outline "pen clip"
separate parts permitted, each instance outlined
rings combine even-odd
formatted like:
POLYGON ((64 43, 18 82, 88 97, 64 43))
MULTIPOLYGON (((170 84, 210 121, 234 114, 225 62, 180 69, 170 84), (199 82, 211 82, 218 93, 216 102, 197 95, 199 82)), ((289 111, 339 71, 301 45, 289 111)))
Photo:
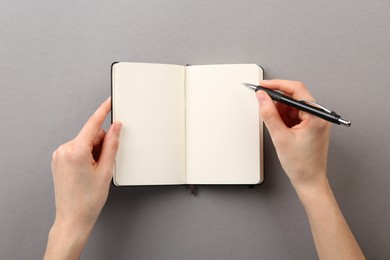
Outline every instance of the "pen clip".
POLYGON ((337 115, 337 114, 329 109, 318 103, 314 101, 302 99, 298 101, 305 103, 307 103, 308 104, 319 108, 330 114, 337 115))

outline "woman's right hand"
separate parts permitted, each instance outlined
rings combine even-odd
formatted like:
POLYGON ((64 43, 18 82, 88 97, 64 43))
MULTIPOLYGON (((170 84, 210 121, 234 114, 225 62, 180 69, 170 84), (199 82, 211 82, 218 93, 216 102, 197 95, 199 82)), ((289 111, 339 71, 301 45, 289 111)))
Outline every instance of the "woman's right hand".
MULTIPOLYGON (((283 168, 297 192, 304 190, 310 190, 320 188, 328 184, 326 174, 328 150, 331 124, 329 122, 307 113, 277 102, 272 101, 269 95, 262 91, 256 93, 258 99, 261 116, 269 132, 281 164, 283 168)), ((298 100, 303 99, 310 100, 314 100, 311 94, 301 82, 282 80, 264 80, 259 83, 263 87, 283 92, 286 95, 298 100)))

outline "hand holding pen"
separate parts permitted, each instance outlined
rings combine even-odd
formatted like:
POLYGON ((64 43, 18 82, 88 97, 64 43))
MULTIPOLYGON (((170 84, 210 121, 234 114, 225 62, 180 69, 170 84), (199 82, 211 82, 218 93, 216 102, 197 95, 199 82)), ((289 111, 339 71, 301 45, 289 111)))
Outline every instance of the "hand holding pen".
MULTIPOLYGON (((327 178, 327 159, 331 124, 317 116, 302 111, 280 102, 274 103, 270 95, 260 89, 256 94, 259 104, 260 114, 269 132, 281 164, 296 191, 299 198, 303 205, 308 217, 318 254, 320 259, 365 259, 365 258, 337 204, 327 178)), ((315 100, 302 83, 284 80, 269 80, 260 82, 261 87, 274 91, 282 91, 292 100, 315 100)))
MULTIPOLYGON (((279 102, 274 102, 267 93, 261 90, 255 93, 259 102, 259 108, 260 114, 269 132, 282 166, 294 186, 297 190, 304 189, 315 186, 326 180, 326 165, 331 124, 328 122, 310 114, 296 109, 279 102)), ((298 82, 283 80, 268 80, 260 82, 261 86, 273 90, 282 92, 294 99, 300 100, 301 99, 314 100, 314 98, 302 83, 298 82)))
POLYGON ((295 108, 299 110, 304 111, 316 116, 333 123, 341 125, 350 126, 351 122, 342 118, 335 112, 328 109, 314 101, 310 100, 303 99, 297 100, 289 97, 281 93, 271 89, 266 88, 262 86, 246 83, 242 83, 243 85, 256 92, 262 90, 266 92, 273 100, 295 108))

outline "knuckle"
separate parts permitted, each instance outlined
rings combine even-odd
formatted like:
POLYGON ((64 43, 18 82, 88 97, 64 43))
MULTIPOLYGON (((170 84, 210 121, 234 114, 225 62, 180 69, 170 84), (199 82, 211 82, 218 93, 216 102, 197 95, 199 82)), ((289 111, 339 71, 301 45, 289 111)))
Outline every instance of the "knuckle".
POLYGON ((109 144, 110 149, 114 152, 116 153, 118 151, 119 147, 119 142, 115 140, 112 140, 109 144))
POLYGON ((52 169, 53 169, 64 161, 65 155, 67 148, 68 143, 66 143, 61 145, 53 152, 52 156, 51 165, 52 169))
POLYGON ((331 123, 324 120, 318 120, 321 121, 316 124, 318 130, 319 129, 321 131, 325 131, 329 129, 330 129, 331 125, 331 123))
POLYGON ((77 162, 83 159, 83 155, 84 147, 80 144, 76 142, 72 141, 69 142, 60 146, 53 154, 53 161, 63 161, 71 163, 77 162))
POLYGON ((331 125, 331 123, 322 119, 318 118, 313 118, 311 126, 312 126, 313 130, 315 130, 315 132, 325 132, 330 131, 331 125))
POLYGON ((273 116, 272 110, 269 108, 263 108, 261 112, 261 116, 263 120, 263 121, 267 122, 271 120, 272 120, 273 116))
POLYGON ((62 156, 63 156, 66 144, 64 144, 60 145, 53 153, 52 156, 52 160, 55 161, 59 160, 62 156))
POLYGON ((57 164, 58 158, 58 149, 54 151, 52 155, 51 166, 51 168, 55 168, 53 167, 57 164))
POLYGON ((58 150, 55 150, 52 154, 52 162, 56 161, 58 156, 58 150))
POLYGON ((65 156, 67 161, 72 162, 76 162, 80 161, 81 155, 80 151, 81 149, 79 144, 77 143, 71 143, 67 148, 65 152, 65 156))
POLYGON ((295 85, 297 89, 301 90, 305 90, 306 89, 305 84, 301 81, 295 81, 295 85))

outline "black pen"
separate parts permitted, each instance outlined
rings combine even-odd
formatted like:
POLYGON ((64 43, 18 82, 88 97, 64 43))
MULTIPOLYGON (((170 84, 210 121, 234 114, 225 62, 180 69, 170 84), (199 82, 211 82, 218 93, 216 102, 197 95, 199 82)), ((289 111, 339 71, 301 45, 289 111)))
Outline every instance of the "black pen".
POLYGON ((347 126, 351 126, 351 122, 342 118, 335 112, 328 109, 313 101, 305 100, 296 100, 284 95, 277 91, 262 87, 262 86, 246 83, 242 83, 243 85, 256 92, 259 90, 265 91, 273 100, 287 105, 295 108, 299 110, 304 111, 316 116, 333 123, 347 126))

